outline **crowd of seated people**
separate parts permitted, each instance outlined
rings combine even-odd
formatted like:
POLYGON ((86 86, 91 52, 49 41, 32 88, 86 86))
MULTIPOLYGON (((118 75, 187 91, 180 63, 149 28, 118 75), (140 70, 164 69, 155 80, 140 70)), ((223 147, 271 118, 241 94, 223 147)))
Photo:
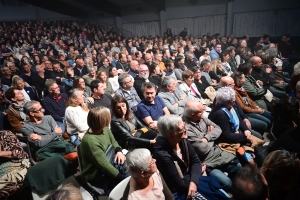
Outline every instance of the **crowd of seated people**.
MULTIPOLYGON (((130 174, 131 178, 123 196, 129 199, 152 197, 157 195, 157 199, 183 199, 193 197, 200 199, 229 199, 228 192, 239 198, 241 187, 235 184, 234 180, 241 182, 239 170, 255 174, 255 148, 264 144, 265 131, 271 132, 276 139, 266 146, 269 153, 281 148, 299 153, 300 101, 300 65, 287 36, 283 36, 278 44, 269 41, 270 36, 265 35, 252 45, 248 36, 237 38, 233 36, 223 37, 208 34, 198 38, 187 34, 187 28, 177 35, 173 35, 170 28, 163 36, 135 36, 127 38, 113 29, 106 29, 93 24, 80 24, 74 21, 49 22, 30 21, 0 26, 1 53, 0 58, 1 73, 0 104, 0 129, 9 130, 18 137, 14 138, 26 143, 35 151, 34 157, 37 165, 50 157, 60 155, 69 160, 74 161, 75 148, 80 145, 80 154, 82 158, 82 176, 89 182, 104 189, 107 194, 121 181, 130 174), (113 162, 105 158, 112 145, 116 156, 113 162), (125 152, 121 150, 126 148, 129 152, 126 163, 125 152), (251 165, 250 169, 243 169, 243 165, 251 165), (128 173, 123 170, 124 162, 128 173), (56 148, 64 146, 63 151, 56 148)), ((26 153, 19 157, 14 153, 8 157, 9 148, 4 148, 1 144, 8 141, 0 141, 0 157, 7 159, 27 159, 26 153)), ((275 188, 280 186, 270 184, 271 200, 290 195, 290 187, 277 195, 275 188)), ((269 159, 260 173, 266 180, 257 178, 256 182, 274 180, 268 176, 269 159)), ((300 178, 295 177, 295 185, 300 178)))

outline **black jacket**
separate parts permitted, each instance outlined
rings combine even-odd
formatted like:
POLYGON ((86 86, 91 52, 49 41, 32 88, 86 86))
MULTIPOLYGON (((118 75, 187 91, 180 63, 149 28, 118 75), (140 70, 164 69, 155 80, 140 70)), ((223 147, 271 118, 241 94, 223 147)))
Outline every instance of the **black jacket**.
POLYGON ((198 185, 201 175, 202 170, 201 163, 195 151, 190 143, 187 139, 184 140, 179 143, 181 150, 182 156, 185 161, 184 163, 175 153, 165 137, 159 136, 157 138, 153 148, 153 156, 156 160, 156 162, 158 169, 164 178, 167 185, 172 192, 177 192, 185 194, 189 193, 188 192, 189 184, 191 181, 198 185), (183 175, 183 179, 179 176, 178 171, 173 161, 177 161, 183 175))
POLYGON ((88 73, 87 68, 87 66, 84 66, 82 70, 81 69, 81 73, 80 71, 77 67, 76 65, 73 69, 74 69, 74 75, 79 76, 77 77, 81 77, 88 73))
MULTIPOLYGON (((132 135, 130 131, 130 128, 124 120, 118 119, 115 117, 113 117, 111 123, 111 130, 116 140, 121 147, 124 148, 126 147, 126 142, 129 142, 130 144, 148 147, 150 147, 150 140, 133 136, 132 135)), ((134 115, 133 119, 132 119, 128 121, 135 125, 136 129, 144 128, 145 127, 134 115)))
POLYGON ((142 84, 146 82, 146 81, 145 79, 138 76, 137 76, 133 79, 135 80, 134 83, 134 87, 137 92, 137 93, 141 100, 142 99, 144 98, 141 88, 142 84))

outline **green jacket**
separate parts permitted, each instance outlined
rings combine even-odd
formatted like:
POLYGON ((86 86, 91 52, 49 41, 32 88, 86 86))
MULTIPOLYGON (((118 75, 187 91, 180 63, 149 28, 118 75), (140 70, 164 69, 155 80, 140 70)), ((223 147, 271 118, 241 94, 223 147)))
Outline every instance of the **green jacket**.
POLYGON ((121 148, 113 136, 109 128, 105 127, 100 135, 97 135, 87 132, 84 136, 81 142, 81 152, 83 169, 82 170, 82 175, 88 180, 93 180, 99 173, 103 173, 111 177, 116 178, 119 172, 108 160, 105 155, 105 152, 110 144, 113 145, 117 152, 121 150, 121 148))

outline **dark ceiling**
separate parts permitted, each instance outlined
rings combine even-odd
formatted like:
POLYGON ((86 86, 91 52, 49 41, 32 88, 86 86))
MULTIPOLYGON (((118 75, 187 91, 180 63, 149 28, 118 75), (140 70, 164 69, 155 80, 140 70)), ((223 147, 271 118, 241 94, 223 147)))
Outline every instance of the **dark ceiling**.
POLYGON ((122 15, 131 14, 135 12, 138 13, 147 11, 151 11, 153 12, 157 11, 165 10, 165 0, 105 0, 52 0, 50 1, 46 0, 42 1, 30 0, 20 0, 20 1, 39 7, 72 17, 79 18, 88 18, 89 9, 93 10, 97 10, 98 12, 106 14, 117 17, 117 16, 121 17, 122 15))

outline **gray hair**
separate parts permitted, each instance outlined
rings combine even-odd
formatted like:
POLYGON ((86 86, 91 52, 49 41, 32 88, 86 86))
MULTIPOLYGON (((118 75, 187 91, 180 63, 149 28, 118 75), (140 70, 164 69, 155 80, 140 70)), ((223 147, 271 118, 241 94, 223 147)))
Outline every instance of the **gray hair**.
POLYGON ((77 98, 77 92, 79 91, 83 91, 81 89, 77 88, 71 88, 73 89, 69 90, 68 94, 68 98, 77 98))
POLYGON ((118 78, 118 82, 121 88, 123 85, 124 84, 126 83, 125 79, 131 76, 128 74, 120 74, 118 78))
POLYGON ((157 126, 159 133, 161 133, 163 137, 164 137, 168 138, 170 134, 175 134, 178 128, 179 122, 183 120, 182 119, 180 116, 171 114, 172 115, 166 115, 159 118, 158 121, 157 126))
POLYGON ((295 64, 294 67, 294 75, 296 75, 300 74, 300 62, 299 62, 295 64))
POLYGON ((46 86, 48 90, 52 88, 50 87, 52 87, 55 82, 56 84, 56 80, 52 79, 47 79, 45 83, 45 87, 46 86))
POLYGON ((183 115, 184 116, 188 118, 191 117, 192 114, 198 111, 198 107, 197 109, 196 104, 191 104, 193 105, 187 106, 185 104, 183 115))
POLYGON ((235 91, 230 87, 222 87, 217 90, 216 99, 216 101, 220 104, 224 105, 228 102, 233 100, 233 98, 235 95, 235 91))
POLYGON ((298 81, 296 85, 296 94, 300 89, 300 81, 298 81))
POLYGON ((92 71, 94 68, 95 70, 94 66, 87 66, 87 71, 88 73, 92 71))
POLYGON ((231 52, 231 51, 236 49, 234 46, 230 46, 225 49, 229 51, 231 52))
POLYGON ((40 102, 33 100, 29 101, 28 101, 25 103, 23 109, 24 107, 24 113, 29 116, 29 113, 34 111, 33 105, 38 104, 40 104, 40 102))
POLYGON ((162 88, 166 88, 166 87, 171 85, 173 80, 175 81, 175 78, 170 76, 166 76, 162 78, 161 85, 162 88))
POLYGON ((151 89, 149 88, 154 88, 156 92, 157 89, 155 84, 151 82, 146 82, 144 83, 143 83, 141 87, 142 93, 144 93, 145 89, 146 88, 151 89))
POLYGON ((277 57, 278 53, 278 49, 276 48, 270 48, 266 50, 265 53, 271 57, 277 57))
POLYGON ((126 159, 125 164, 127 172, 134 178, 138 178, 140 175, 142 171, 148 171, 150 170, 148 166, 149 159, 151 158, 151 154, 149 150, 144 148, 139 148, 141 149, 135 149, 126 156, 126 159))
POLYGON ((188 57, 190 55, 194 55, 189 51, 188 50, 185 54, 185 57, 188 57))

